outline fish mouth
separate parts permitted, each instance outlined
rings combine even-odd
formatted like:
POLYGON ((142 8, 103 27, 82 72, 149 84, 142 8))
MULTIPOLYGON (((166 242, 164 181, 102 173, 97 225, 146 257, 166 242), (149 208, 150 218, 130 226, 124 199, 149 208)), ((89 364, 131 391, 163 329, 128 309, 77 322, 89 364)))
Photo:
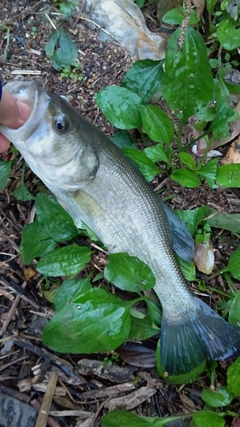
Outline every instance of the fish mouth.
POLYGON ((6 84, 3 88, 11 93, 14 97, 23 102, 27 104, 31 108, 31 113, 29 117, 26 121, 20 128, 16 129, 11 129, 6 126, 0 126, 0 131, 11 141, 17 146, 16 140, 20 141, 26 141, 36 129, 40 121, 44 115, 49 103, 50 98, 47 94, 43 89, 38 81, 13 81, 6 84))

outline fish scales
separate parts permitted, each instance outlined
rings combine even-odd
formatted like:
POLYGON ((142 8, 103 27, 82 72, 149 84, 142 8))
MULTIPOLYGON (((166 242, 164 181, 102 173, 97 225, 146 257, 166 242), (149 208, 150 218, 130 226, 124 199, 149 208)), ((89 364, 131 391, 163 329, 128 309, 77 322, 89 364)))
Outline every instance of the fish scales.
POLYGON ((160 351, 162 368, 170 375, 180 375, 197 367, 207 358, 211 360, 223 360, 240 355, 240 334, 206 304, 192 293, 176 262, 173 249, 186 260, 191 259, 192 242, 184 225, 167 206, 162 203, 132 163, 111 141, 108 137, 87 121, 60 97, 41 88, 38 82, 21 82, 15 81, 5 85, 7 89, 18 98, 28 103, 32 110, 30 117, 22 127, 16 130, 0 125, 0 130, 19 150, 31 168, 56 196, 58 201, 71 215, 78 227, 83 221, 108 248, 109 252, 127 252, 131 255, 136 256, 151 268, 156 278, 154 289, 162 305, 162 311, 160 351))

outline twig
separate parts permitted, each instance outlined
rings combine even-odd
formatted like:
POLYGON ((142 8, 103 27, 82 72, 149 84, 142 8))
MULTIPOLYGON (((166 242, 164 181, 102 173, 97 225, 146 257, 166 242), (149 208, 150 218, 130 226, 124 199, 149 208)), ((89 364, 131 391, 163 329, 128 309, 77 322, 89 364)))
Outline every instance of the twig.
POLYGON ((35 426, 36 427, 44 427, 47 425, 49 412, 51 405, 56 386, 58 378, 58 374, 54 371, 52 371, 50 377, 47 389, 44 396, 39 413, 35 426))

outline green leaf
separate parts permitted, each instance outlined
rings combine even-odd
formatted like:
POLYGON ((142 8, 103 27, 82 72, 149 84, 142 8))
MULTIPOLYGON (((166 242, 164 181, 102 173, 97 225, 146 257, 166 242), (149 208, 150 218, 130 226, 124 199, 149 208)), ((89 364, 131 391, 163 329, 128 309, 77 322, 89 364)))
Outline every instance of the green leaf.
POLYGON ((208 426, 215 427, 224 427, 225 425, 225 421, 221 415, 218 415, 218 414, 211 411, 203 410, 204 411, 195 412, 197 413, 193 414, 193 419, 196 425, 196 427, 204 427, 208 426))
POLYGON ((45 51, 47 56, 50 60, 53 67, 57 70, 74 65, 76 63, 78 54, 77 45, 75 42, 73 42, 69 36, 68 32, 63 29, 64 28, 59 28, 51 34, 45 47, 45 51))
POLYGON ((184 276, 188 281, 192 281, 196 280, 196 270, 194 262, 188 262, 184 260, 176 255, 177 259, 178 259, 178 263, 184 276))
POLYGON ((14 190, 13 194, 16 198, 16 199, 20 200, 24 202, 26 201, 35 200, 35 198, 28 190, 28 189, 24 183, 22 184, 21 184, 14 190))
POLYGON ((55 351, 63 353, 72 353, 77 354, 82 353, 89 354, 93 352, 104 352, 113 350, 120 346, 128 337, 130 331, 131 321, 131 317, 129 313, 130 305, 134 304, 134 301, 124 303, 116 297, 102 289, 93 288, 83 294, 75 297, 58 311, 44 330, 42 338, 43 343, 55 351))
POLYGON ((146 316, 142 319, 132 317, 131 325, 131 329, 129 335, 129 339, 139 340, 140 341, 145 340, 159 333, 159 329, 155 327, 153 327, 152 320, 151 316, 146 316))
POLYGON ((217 28, 217 35, 218 39, 223 47, 227 50, 232 50, 238 48, 240 45, 240 31, 239 27, 237 30, 236 25, 236 23, 227 19, 223 19, 219 24, 217 28))
POLYGON ((238 280, 240 280, 240 248, 239 248, 233 252, 230 257, 228 263, 226 267, 223 271, 225 272, 227 271, 231 273, 233 277, 237 279, 238 280))
POLYGON ((174 150, 171 148, 170 147, 166 149, 163 144, 158 144, 158 145, 150 147, 145 148, 144 150, 148 158, 152 160, 155 163, 161 161, 165 162, 169 165, 171 165, 171 160, 174 154, 174 150))
POLYGON ((43 256, 54 249, 56 245, 56 243, 47 233, 42 225, 36 222, 34 222, 25 226, 22 231, 22 237, 20 247, 20 253, 24 264, 30 264, 34 258, 43 256))
POLYGON ((213 119, 208 132, 212 131, 214 140, 227 138, 229 135, 230 131, 228 123, 235 121, 240 118, 239 117, 239 113, 228 105, 227 104, 228 100, 226 96, 218 101, 217 102, 217 111, 214 119, 213 119))
POLYGON ((209 215, 209 208, 206 204, 206 206, 201 207, 190 210, 181 211, 179 210, 175 210, 175 211, 178 215, 187 225, 187 227, 191 234, 194 235, 197 230, 198 226, 203 219, 209 215))
POLYGON ((145 152, 138 149, 131 149, 125 148, 127 149, 123 149, 123 152, 130 158, 140 171, 148 183, 149 182, 155 177, 155 176, 159 174, 159 170, 155 164, 148 158, 145 152))
POLYGON ((195 173, 195 172, 182 168, 176 170, 170 175, 173 180, 184 186, 188 188, 194 188, 198 187, 201 183, 200 179, 199 178, 195 173))
MULTIPOLYGON (((182 7, 178 7, 170 10, 164 14, 163 18, 162 16, 162 21, 167 24, 172 25, 181 25, 183 20, 186 18, 186 12, 182 7)), ((200 21, 195 10, 192 10, 191 13, 189 23, 189 25, 193 25, 200 21)))
POLYGON ((218 184, 224 187, 229 188, 239 188, 240 186, 240 164, 226 164, 228 165, 223 165, 218 167, 216 176, 216 180, 218 184))
POLYGON ((162 61, 155 61, 148 59, 144 60, 139 60, 135 62, 125 76, 121 86, 126 88, 134 92, 141 98, 143 103, 147 103, 151 99, 153 95, 160 91, 160 86, 161 78, 163 74, 162 61))
POLYGON ((127 290, 131 292, 137 292, 150 289, 155 285, 155 278, 150 268, 136 257, 131 256, 126 253, 119 253, 115 254, 110 254, 108 259, 108 263, 104 270, 104 276, 108 281, 112 283, 117 287, 123 290, 127 290))
POLYGON ((238 290, 231 305, 230 311, 229 312, 229 316, 228 320, 231 325, 235 327, 240 327, 240 291, 238 290))
POLYGON ((217 171, 218 159, 216 158, 214 158, 209 161, 197 171, 198 175, 202 176, 206 180, 208 184, 211 188, 215 188, 216 186, 215 184, 217 171))
POLYGON ((227 372, 227 384, 229 391, 233 393, 235 397, 240 397, 240 380, 239 382, 240 374, 240 357, 238 357, 228 369, 227 372))
POLYGON ((206 221, 210 226, 227 230, 237 233, 240 233, 240 214, 233 214, 221 213, 212 209, 214 210, 210 210, 208 214, 209 216, 206 221))
POLYGON ((83 279, 76 278, 70 279, 65 280, 57 291, 54 299, 54 303, 56 311, 58 311, 62 309, 66 306, 75 298, 80 294, 84 294, 85 293, 91 289, 91 285, 89 281, 89 277, 87 277, 83 279))
POLYGON ((172 122, 165 112, 164 112, 154 105, 148 104, 142 108, 141 113, 142 122, 145 130, 148 135, 153 141, 158 142, 166 143, 169 145, 172 141, 174 137, 174 127, 172 122))
POLYGON ((115 135, 111 137, 111 139, 114 143, 116 145, 121 149, 124 148, 137 148, 137 145, 135 140, 132 136, 128 131, 123 130, 115 133, 115 135))
POLYGON ((7 181, 10 175, 11 171, 11 166, 12 162, 10 161, 0 161, 0 191, 2 191, 5 187, 7 185, 7 181))
POLYGON ((59 6, 60 6, 60 11, 66 16, 72 15, 71 14, 76 8, 77 2, 67 2, 63 1, 65 2, 61 2, 59 6))
POLYGON ((230 392, 227 387, 220 387, 219 391, 214 391, 210 389, 206 389, 202 392, 201 397, 206 404, 212 407, 217 408, 228 405, 232 400, 234 396, 233 393, 230 392))
POLYGON ((129 411, 117 410, 113 410, 104 415, 101 421, 101 426, 104 427, 162 427, 168 423, 172 421, 178 420, 182 418, 181 416, 176 416, 160 418, 156 417, 141 417, 134 414, 129 411))
POLYGON ((191 170, 197 169, 196 168, 196 163, 193 157, 189 154, 184 152, 180 152, 179 155, 179 159, 191 170))
POLYGON ((44 228, 49 237, 53 238, 55 241, 59 242, 73 239, 74 237, 78 235, 78 231, 72 219, 68 213, 55 201, 51 198, 49 198, 46 194, 42 193, 38 193, 36 197, 36 208, 37 220, 44 228))
POLYGON ((81 247, 75 244, 69 246, 57 249, 50 252, 41 259, 37 266, 37 271, 45 275, 51 276, 55 277, 64 275, 67 276, 75 274, 81 271, 90 260, 90 256, 92 252, 86 247, 81 247))
POLYGON ((131 129, 136 128, 141 131, 141 115, 140 117, 141 98, 130 90, 123 87, 113 86, 108 86, 108 87, 99 91, 95 99, 98 106, 103 112, 109 121, 116 127, 120 129, 131 129))
POLYGON ((203 107, 207 102, 212 100, 214 87, 213 80, 207 54, 207 50, 200 34, 192 28, 188 27, 184 34, 184 41, 181 51, 179 47, 179 40, 182 31, 181 28, 177 29, 171 37, 170 37, 166 51, 165 66, 166 71, 162 81, 162 91, 165 98, 172 109, 185 121, 203 107))
POLYGON ((198 120, 206 122, 206 123, 213 120, 214 119, 216 114, 216 110, 215 107, 209 106, 208 105, 204 107, 196 114, 196 117, 198 120))

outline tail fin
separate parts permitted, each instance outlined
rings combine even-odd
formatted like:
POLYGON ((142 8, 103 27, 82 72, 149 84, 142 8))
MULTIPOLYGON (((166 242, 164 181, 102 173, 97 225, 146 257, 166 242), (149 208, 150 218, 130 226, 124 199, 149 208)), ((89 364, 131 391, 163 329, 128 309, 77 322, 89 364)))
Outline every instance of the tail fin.
POLYGON ((196 310, 188 315, 188 317, 180 318, 178 322, 172 322, 165 318, 163 314, 161 329, 161 363, 164 370, 170 375, 180 375, 189 372, 201 364, 205 359, 216 360, 225 360, 233 357, 237 357, 240 353, 240 333, 232 327, 222 318, 207 305, 199 299, 194 296, 194 302, 196 310))

